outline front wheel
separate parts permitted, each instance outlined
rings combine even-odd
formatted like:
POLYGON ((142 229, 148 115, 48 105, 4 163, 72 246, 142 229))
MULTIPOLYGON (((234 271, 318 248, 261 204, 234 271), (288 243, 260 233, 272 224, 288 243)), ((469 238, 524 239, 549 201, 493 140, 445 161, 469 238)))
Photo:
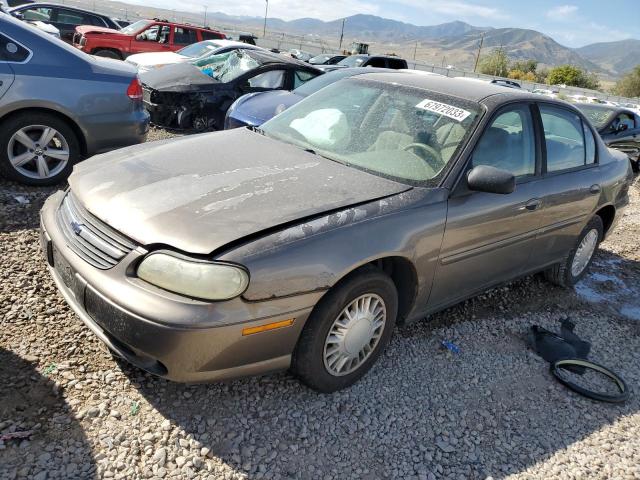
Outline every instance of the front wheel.
POLYGON ((389 343, 396 320, 398 304, 398 295, 394 284, 390 278, 379 270, 372 268, 350 277, 326 294, 314 309, 307 321, 293 355, 291 371, 308 386, 323 393, 330 393, 350 386, 363 376, 372 366, 389 343))
POLYGON ((596 251, 604 235, 604 230, 602 220, 597 214, 591 219, 583 230, 578 238, 575 246, 565 257, 562 262, 545 271, 545 277, 551 282, 557 285, 565 287, 572 287, 581 280, 588 270, 593 260, 596 251))

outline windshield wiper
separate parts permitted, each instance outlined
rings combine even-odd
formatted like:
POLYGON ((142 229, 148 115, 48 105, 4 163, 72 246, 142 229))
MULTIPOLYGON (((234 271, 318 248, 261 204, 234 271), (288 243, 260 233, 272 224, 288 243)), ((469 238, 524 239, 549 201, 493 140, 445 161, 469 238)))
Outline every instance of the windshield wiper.
POLYGON ((338 163, 342 165, 346 165, 346 163, 338 160, 334 158, 324 155, 311 148, 307 147, 299 147, 306 152, 313 154, 334 162, 338 163))

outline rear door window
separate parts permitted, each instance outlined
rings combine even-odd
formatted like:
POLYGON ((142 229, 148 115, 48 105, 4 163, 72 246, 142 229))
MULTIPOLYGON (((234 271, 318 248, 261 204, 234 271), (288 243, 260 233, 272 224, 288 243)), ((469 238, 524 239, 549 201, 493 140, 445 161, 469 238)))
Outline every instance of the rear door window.
POLYGON ((401 69, 406 68, 406 66, 403 60, 397 59, 387 59, 388 64, 388 68, 393 69, 401 69))
POLYGON ((369 60, 366 64, 367 67, 384 68, 386 68, 386 62, 384 58, 374 58, 369 60))
POLYGON ((560 108, 540 104, 540 111, 544 132, 546 148, 546 172, 557 172, 587 165, 587 149, 585 145, 585 130, 580 116, 573 112, 560 108))
POLYGON ((201 32, 202 40, 213 40, 220 39, 224 38, 224 36, 217 32, 215 32, 204 30, 199 31, 201 32))
POLYGON ((197 36, 197 31, 193 29, 181 27, 174 27, 174 45, 190 45, 198 41, 197 36))
POLYGON ((503 111, 496 117, 485 131, 475 149, 472 159, 472 166, 486 165, 509 171, 518 178, 534 175, 536 170, 535 141, 532 118, 528 105, 519 105, 503 111))

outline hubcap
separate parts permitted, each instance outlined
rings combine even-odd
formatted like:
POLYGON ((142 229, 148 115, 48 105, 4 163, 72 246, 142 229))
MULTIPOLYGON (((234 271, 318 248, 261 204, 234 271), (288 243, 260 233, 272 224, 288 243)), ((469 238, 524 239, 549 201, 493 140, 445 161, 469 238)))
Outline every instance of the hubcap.
POLYGON ((571 269, 573 277, 577 277, 582 273, 588 264, 594 253, 597 245, 599 235, 597 229, 591 229, 585 236, 578 247, 574 256, 571 269))
POLYGON ((324 364, 327 371, 334 376, 344 376, 358 369, 374 351, 382 335, 386 320, 386 307, 382 298, 374 294, 365 294, 355 299, 345 307, 335 320, 328 333, 324 347, 324 364))
POLYGON ((66 166, 70 157, 69 147, 67 141, 62 134, 55 129, 44 125, 30 125, 22 128, 13 134, 8 143, 7 151, 9 160, 14 169, 24 176, 36 179, 45 179, 53 177, 62 171, 66 166))

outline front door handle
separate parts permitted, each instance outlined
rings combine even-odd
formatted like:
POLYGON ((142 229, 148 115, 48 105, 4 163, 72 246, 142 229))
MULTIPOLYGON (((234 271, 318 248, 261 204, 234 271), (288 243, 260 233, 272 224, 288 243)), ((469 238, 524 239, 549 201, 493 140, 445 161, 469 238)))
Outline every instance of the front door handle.
POLYGON ((591 186, 589 190, 591 194, 597 194, 601 192, 601 188, 599 184, 595 184, 591 186))
POLYGON ((542 204, 542 201, 539 199, 531 199, 520 209, 524 210, 525 209, 530 211, 534 211, 538 209, 542 204))

